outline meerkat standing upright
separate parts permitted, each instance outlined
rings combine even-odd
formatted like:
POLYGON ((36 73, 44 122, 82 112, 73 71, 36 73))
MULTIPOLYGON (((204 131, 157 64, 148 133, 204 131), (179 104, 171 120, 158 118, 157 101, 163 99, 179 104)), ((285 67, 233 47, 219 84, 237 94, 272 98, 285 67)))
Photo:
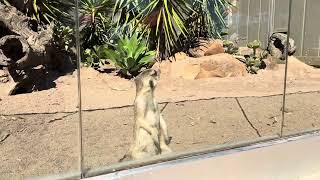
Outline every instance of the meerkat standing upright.
POLYGON ((167 125, 160 113, 157 102, 155 101, 154 94, 155 88, 160 77, 160 71, 149 69, 144 71, 135 78, 136 90, 136 97, 134 103, 134 118, 135 122, 134 131, 134 141, 130 148, 128 152, 120 161, 132 159, 139 159, 156 155, 171 152, 171 150, 168 145, 170 143, 170 139, 168 135, 167 125))

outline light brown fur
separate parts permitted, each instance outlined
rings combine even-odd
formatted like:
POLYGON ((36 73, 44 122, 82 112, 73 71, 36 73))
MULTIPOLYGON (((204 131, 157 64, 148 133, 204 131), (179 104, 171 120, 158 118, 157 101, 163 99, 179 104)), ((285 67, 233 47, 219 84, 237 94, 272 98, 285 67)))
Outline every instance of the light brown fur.
POLYGON ((155 100, 154 96, 154 92, 158 79, 159 81, 160 73, 161 72, 151 69, 143 71, 135 80, 136 86, 136 96, 134 104, 134 118, 135 122, 134 133, 134 141, 130 148, 128 152, 120 161, 132 159, 139 159, 149 157, 160 154, 171 152, 171 150, 168 145, 170 141, 168 134, 167 127, 166 123, 160 113, 157 102, 155 100))

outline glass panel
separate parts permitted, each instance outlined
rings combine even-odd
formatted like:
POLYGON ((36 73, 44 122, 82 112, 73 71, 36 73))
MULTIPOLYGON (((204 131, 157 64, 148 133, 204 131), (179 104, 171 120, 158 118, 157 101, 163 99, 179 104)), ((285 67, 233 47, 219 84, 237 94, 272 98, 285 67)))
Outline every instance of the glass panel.
POLYGON ((112 167, 121 161, 124 166, 131 156, 141 160, 167 151, 166 143, 173 153, 162 153, 163 157, 204 148, 209 146, 213 149, 223 144, 227 147, 231 144, 271 137, 275 138, 279 137, 282 117, 281 109, 283 101, 285 62, 277 58, 272 49, 268 48, 270 37, 278 36, 277 31, 282 35, 287 33, 288 1, 260 0, 243 0, 233 1, 229 4, 223 0, 210 0, 206 5, 193 1, 184 1, 168 2, 168 9, 159 1, 117 1, 102 1, 84 1, 80 4, 81 46, 82 63, 81 72, 83 112, 83 167, 90 172, 96 169, 112 167), (163 119, 169 133, 167 141, 163 141, 164 133, 163 119), (160 104, 156 107, 152 98, 160 104), (162 113, 163 121, 158 114, 162 113))
POLYGON ((318 92, 320 88, 320 69, 319 71, 320 63, 320 33, 317 28, 319 23, 317 18, 320 14, 316 7, 320 6, 320 2, 315 0, 292 0, 292 11, 290 27, 291 29, 290 37, 289 56, 288 60, 287 81, 285 119, 283 134, 286 135, 320 129, 319 111, 320 105, 320 95, 318 92))
POLYGON ((74 23, 72 19, 73 14, 72 10, 74 6, 73 1, 56 0, 52 1, 26 1, 0 0, 0 7, 0 155, 0 179, 23 179, 40 176, 46 176, 54 174, 61 174, 78 171, 78 124, 77 105, 78 101, 77 90, 77 76, 75 67, 74 38, 73 31, 74 23))

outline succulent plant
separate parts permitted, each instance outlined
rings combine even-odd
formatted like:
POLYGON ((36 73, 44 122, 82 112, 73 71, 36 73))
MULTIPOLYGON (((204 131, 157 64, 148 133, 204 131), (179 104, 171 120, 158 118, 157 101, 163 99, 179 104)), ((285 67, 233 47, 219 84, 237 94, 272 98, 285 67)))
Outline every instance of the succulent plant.
POLYGON ((236 44, 232 41, 228 40, 224 40, 223 42, 223 46, 225 50, 226 53, 230 54, 234 54, 238 52, 238 48, 236 44))
POLYGON ((256 56, 256 49, 260 47, 261 46, 261 42, 257 40, 255 40, 253 41, 248 43, 247 46, 248 48, 252 48, 254 52, 253 55, 256 56))
POLYGON ((247 67, 247 71, 250 73, 255 74, 261 69, 265 67, 265 65, 262 59, 266 58, 268 54, 268 52, 264 50, 257 55, 256 53, 256 49, 261 47, 261 42, 257 40, 255 40, 253 41, 248 43, 247 46, 248 48, 252 48, 253 50, 253 54, 245 57, 246 58, 246 62, 245 63, 247 67))

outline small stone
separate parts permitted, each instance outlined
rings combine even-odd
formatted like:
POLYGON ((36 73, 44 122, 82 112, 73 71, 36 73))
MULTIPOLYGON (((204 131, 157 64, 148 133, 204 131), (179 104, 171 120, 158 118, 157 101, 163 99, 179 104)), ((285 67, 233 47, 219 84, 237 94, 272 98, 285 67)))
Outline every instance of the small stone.
POLYGON ((209 123, 216 124, 218 122, 211 120, 210 119, 209 123))
POLYGON ((193 126, 195 125, 195 122, 191 122, 190 125, 193 126))
POLYGON ((4 142, 10 135, 10 134, 6 132, 2 132, 1 134, 0 132, 0 143, 4 142))
POLYGON ((9 78, 7 73, 3 70, 0 69, 0 83, 5 83, 9 82, 9 78))
POLYGON ((6 77, 7 75, 7 74, 4 70, 0 70, 0 77, 6 77))
MULTIPOLYGON (((284 111, 285 113, 289 113, 290 112, 288 108, 285 108, 284 111)), ((281 106, 280 111, 283 111, 283 107, 282 108, 281 106)))

